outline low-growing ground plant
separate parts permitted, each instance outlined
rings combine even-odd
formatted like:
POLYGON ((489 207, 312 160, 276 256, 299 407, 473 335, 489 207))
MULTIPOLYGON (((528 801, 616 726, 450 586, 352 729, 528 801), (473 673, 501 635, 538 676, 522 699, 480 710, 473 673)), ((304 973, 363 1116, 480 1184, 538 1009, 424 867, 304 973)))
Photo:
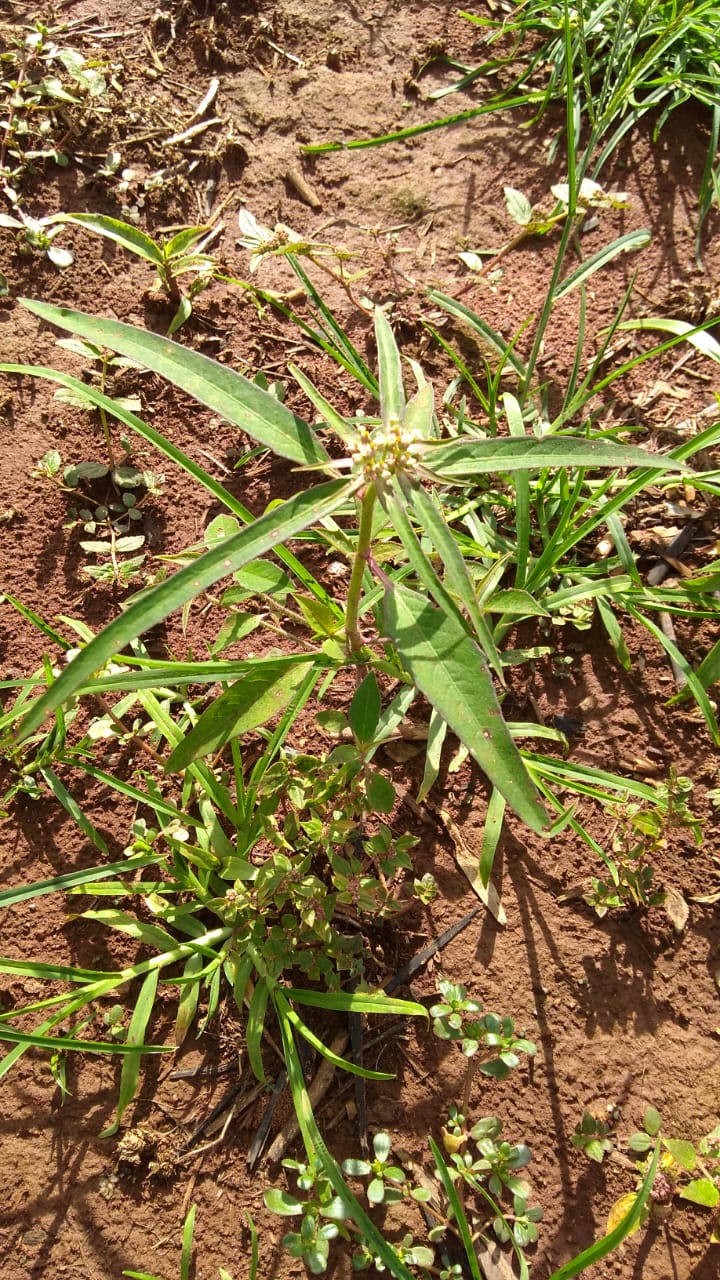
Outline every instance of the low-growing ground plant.
POLYGON ((593 878, 584 898, 601 919, 610 910, 624 910, 662 905, 666 899, 665 888, 654 883, 655 873, 653 859, 666 845, 673 831, 690 830, 698 846, 702 840, 702 823, 691 812, 687 802, 694 788, 691 780, 671 773, 668 783, 658 784, 653 805, 630 802, 608 809, 608 815, 616 819, 608 865, 610 876, 593 878))
POLYGON ((176 309, 168 329, 169 335, 174 333, 190 318, 194 298, 210 285, 217 268, 215 260, 208 250, 221 228, 204 226, 183 228, 171 236, 155 240, 137 227, 116 218, 100 214, 78 213, 57 216, 63 224, 76 225, 112 241, 134 255, 150 263, 156 270, 157 285, 176 309), (190 284, 182 288, 180 282, 183 277, 190 277, 190 284))
MULTIPOLYGON (((135 1096, 142 1053, 162 1050, 147 1040, 160 980, 179 987, 175 1041, 210 1024, 226 989, 233 993, 252 1070, 264 1081, 263 1036, 271 1010, 277 1025, 308 1158, 345 1202, 368 1254, 406 1278, 414 1244, 400 1257, 363 1210, 325 1146, 308 1103, 294 1041, 297 1034, 333 1063, 372 1079, 384 1077, 340 1057, 312 1028, 312 1009, 425 1016, 424 1006, 383 995, 383 976, 368 972, 358 940, 374 919, 395 911, 412 891, 412 844, 382 822, 396 801, 391 782, 371 763, 378 747, 421 695, 489 778, 498 798, 534 830, 549 835, 553 823, 535 782, 543 765, 529 766, 500 710, 504 668, 491 617, 518 608, 518 597, 504 595, 495 568, 477 573, 471 548, 453 535, 454 504, 473 500, 479 476, 503 474, 525 494, 517 475, 571 469, 584 479, 587 467, 629 467, 639 483, 684 464, 604 437, 524 431, 518 402, 506 396, 510 436, 447 428, 435 415, 432 388, 412 363, 417 390, 407 397, 400 355, 383 311, 375 312, 381 415, 343 419, 299 369, 294 374, 320 417, 320 426, 308 426, 272 395, 227 368, 153 334, 37 302, 29 308, 105 353, 108 349, 162 373, 281 456, 327 476, 254 520, 239 501, 133 412, 95 386, 55 371, 3 365, 4 371, 45 376, 112 415, 175 462, 222 503, 234 521, 171 577, 141 593, 60 670, 47 663, 1 720, 21 785, 50 790, 104 856, 104 840, 60 779, 58 765, 69 766, 142 806, 123 860, 2 892, 0 904, 18 903, 52 890, 111 897, 113 905, 82 914, 143 944, 144 958, 115 973, 84 972, 35 960, 2 960, 1 970, 55 979, 72 989, 0 1015, 0 1036, 11 1046, 0 1067, 4 1075, 32 1044, 59 1055, 77 1049, 121 1055, 123 1062, 113 1134, 135 1096), (173 662, 150 659, 139 637, 174 610, 185 609, 224 579, 230 583, 230 607, 262 590, 271 611, 304 624, 304 641, 288 656, 173 662), (298 716, 332 686, 341 670, 349 672, 357 687, 347 712, 348 737, 324 757, 299 754, 291 735, 298 716), (94 758, 100 732, 70 746, 75 699, 102 699, 103 732, 141 748, 145 766, 132 782, 100 767, 94 758), (286 544, 304 536, 347 558, 350 572, 343 599, 331 595, 286 544), (136 979, 139 986, 123 1038, 94 1016, 95 1002, 136 979), (42 1018, 33 1033, 14 1025, 34 1013, 42 1018), (203 691, 219 682, 221 692, 208 699, 203 691)), ((509 1021, 460 1007, 467 996, 449 988, 438 1021, 452 1038, 458 1013, 471 1073, 507 1071, 525 1047, 509 1021)), ((533 611, 532 599, 516 575, 520 614, 533 611)), ((452 1205, 454 1180, 443 1163, 440 1176, 452 1205)), ((312 1250, 323 1252, 324 1225, 312 1235, 312 1250)), ((525 1202, 512 1210, 517 1221, 531 1223, 525 1202)), ((51 642, 59 643, 53 627, 33 617, 51 642)), ((561 822, 573 820, 558 801, 561 822)))
POLYGON ((18 210, 22 202, 23 181, 28 173, 35 173, 48 159, 63 167, 69 163, 73 148, 92 116, 109 110, 107 103, 109 65, 101 60, 89 59, 62 39, 63 27, 49 27, 39 21, 11 38, 7 48, 0 52, 0 85, 5 101, 0 127, 0 191, 13 210, 18 210))
MULTIPOLYGON (((720 1202, 720 1127, 715 1128, 697 1143, 681 1138, 667 1136, 663 1129, 661 1114, 654 1108, 649 1106, 644 1112, 642 1129, 623 1139, 616 1133, 619 1116, 616 1111, 606 1121, 586 1111, 572 1141, 592 1159, 600 1163, 606 1156, 624 1146, 636 1157, 647 1157, 638 1163, 621 1157, 620 1161, 624 1166, 635 1170, 638 1186, 644 1180, 649 1162, 648 1151, 658 1151, 660 1155, 655 1181, 648 1201, 634 1229, 638 1229, 647 1224, 666 1222, 680 1207, 679 1201, 709 1209, 712 1215, 709 1225, 711 1243, 720 1243, 720 1220, 717 1213, 720 1202)), ((625 1216, 635 1194, 631 1191, 620 1197, 611 1208, 608 1220, 609 1231, 625 1216)))

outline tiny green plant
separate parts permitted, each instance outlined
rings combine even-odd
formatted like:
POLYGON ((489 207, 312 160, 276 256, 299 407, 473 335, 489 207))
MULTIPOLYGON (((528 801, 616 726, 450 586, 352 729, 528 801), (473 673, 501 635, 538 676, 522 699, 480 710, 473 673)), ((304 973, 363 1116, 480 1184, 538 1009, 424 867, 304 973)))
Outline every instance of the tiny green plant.
POLYGON ((155 268, 157 284, 176 309, 168 329, 169 335, 175 332, 191 317, 194 299, 211 283, 217 268, 215 259, 208 250, 221 228, 204 226, 184 227, 171 236, 164 236, 156 240, 133 225, 108 215, 79 213, 61 216, 64 223, 78 226, 112 241, 134 255, 148 262, 155 268), (181 280, 188 276, 191 283, 181 288, 181 280))
POLYGON ((655 872, 652 857, 667 844, 668 835, 677 830, 690 830, 697 845, 702 841, 702 824, 689 809, 688 801, 693 789, 692 781, 672 771, 667 782, 658 784, 653 804, 628 801, 607 811, 617 820, 608 865, 609 877, 592 877, 585 899, 601 919, 610 910, 644 909, 664 904, 666 897, 665 889, 654 885, 655 872))
POLYGON ((461 984, 442 979, 437 984, 443 1001, 432 1006, 429 1011, 433 1021, 433 1029, 438 1038, 458 1043, 464 1056, 468 1059, 462 1099, 462 1110, 467 1113, 473 1081, 477 1071, 486 1076, 504 1080, 520 1063, 519 1053, 533 1056, 537 1049, 530 1040, 516 1035, 514 1021, 510 1016, 500 1017, 493 1013, 484 1013, 482 1004, 478 1000, 468 997, 466 988, 461 984))
POLYGON ((616 1129, 618 1114, 616 1108, 610 1108, 603 1114, 597 1114, 593 1111, 586 1109, 571 1138, 572 1145, 577 1149, 582 1150, 587 1157, 597 1163, 602 1163, 606 1155, 613 1150, 612 1136, 616 1129))
MULTIPOLYGON (((635 1230, 648 1223, 666 1221, 676 1210, 680 1201, 711 1210, 710 1243, 720 1243, 720 1218, 717 1211, 720 1206, 720 1127, 715 1128, 697 1143, 681 1138, 670 1137, 664 1132, 660 1113, 652 1106, 645 1108, 642 1129, 623 1140, 616 1133, 619 1114, 615 1108, 605 1121, 586 1110, 573 1138, 573 1145, 582 1150, 590 1159, 601 1162, 605 1155, 623 1145, 636 1157, 649 1157, 638 1165, 620 1156, 620 1162, 635 1171, 638 1186, 646 1177, 650 1161, 648 1152, 659 1154, 657 1171, 650 1196, 635 1226, 635 1230)), ((625 1215, 636 1193, 629 1192, 622 1195, 611 1208, 607 1228, 611 1231, 625 1215)))
POLYGON ((44 254, 53 265, 61 269, 71 266, 75 258, 71 251, 55 243, 56 238, 64 229, 63 224, 54 217, 38 218, 29 217, 21 208, 16 207, 14 215, 0 213, 0 227, 16 233, 15 237, 19 252, 24 253, 38 252, 44 254))
POLYGON ((68 509, 67 530, 79 527, 88 537, 80 539, 79 545, 86 554, 99 556, 102 563, 84 565, 81 570, 82 575, 92 580, 126 586, 140 577, 145 563, 145 553, 135 555, 145 546, 146 538, 142 525, 148 500, 162 492, 164 477, 149 471, 142 471, 129 464, 115 465, 114 454, 112 463, 82 462, 64 466, 59 451, 51 448, 37 463, 33 474, 51 480, 76 501, 68 509))
POLYGON ((18 211, 22 197, 22 182, 28 173, 34 173, 48 159, 63 167, 69 163, 72 147, 94 114, 107 110, 108 63, 87 58, 76 49, 60 41, 62 27, 49 27, 39 21, 11 40, 7 48, 0 52, 0 85, 5 101, 4 118, 0 120, 0 189, 12 208, 18 211))

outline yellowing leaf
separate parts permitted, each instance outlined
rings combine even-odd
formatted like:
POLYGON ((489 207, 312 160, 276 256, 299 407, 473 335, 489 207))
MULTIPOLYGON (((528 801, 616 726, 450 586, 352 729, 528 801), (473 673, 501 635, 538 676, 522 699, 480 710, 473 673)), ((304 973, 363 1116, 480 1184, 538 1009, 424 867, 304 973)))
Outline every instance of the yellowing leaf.
MULTIPOLYGON (((633 1207, 637 1196, 634 1192, 630 1192, 619 1198, 612 1206, 608 1216, 606 1231, 608 1235, 617 1228, 633 1207)), ((632 1234, 639 1229, 640 1223, 638 1223, 629 1234, 632 1234)))

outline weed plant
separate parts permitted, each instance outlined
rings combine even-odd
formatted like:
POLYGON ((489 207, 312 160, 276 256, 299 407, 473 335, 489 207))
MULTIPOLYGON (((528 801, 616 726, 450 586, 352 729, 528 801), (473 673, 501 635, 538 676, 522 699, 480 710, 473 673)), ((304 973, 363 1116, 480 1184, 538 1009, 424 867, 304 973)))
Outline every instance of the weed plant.
MULTIPOLYGON (((112 974, 6 958, 2 970, 70 984, 72 991, 0 1015, 0 1035, 11 1046, 0 1067, 4 1075, 31 1045, 44 1044, 56 1061, 72 1048, 123 1055, 114 1133, 135 1095, 142 1053, 162 1050, 146 1041, 160 979, 180 988, 175 1037, 179 1044, 198 1017, 200 1032, 215 1017, 226 984, 243 1020, 247 1056, 259 1080, 267 1078, 262 1046, 268 1012, 274 1010, 306 1150, 345 1201, 369 1251, 399 1276, 408 1270, 350 1193, 316 1128, 297 1059, 296 1034, 337 1065, 373 1079, 379 1076, 342 1058, 320 1039, 299 1009, 425 1015, 423 1006, 385 996, 364 966, 358 943, 366 919, 397 910, 396 874, 412 868, 411 847, 376 818, 395 807, 393 786, 371 764, 376 750, 421 693, 490 779, 498 799, 540 834, 553 829, 535 781, 502 715, 492 672, 502 687, 504 666, 491 622, 494 609, 507 616, 509 601, 491 602, 501 580, 496 568, 479 579, 446 517, 458 496, 475 511, 478 475, 502 472, 509 478, 554 473, 559 460, 584 477, 586 467, 629 467, 637 482, 684 466, 673 458, 593 435, 525 433, 518 401, 505 397, 512 434, 488 436, 474 429, 441 435, 430 386, 415 365, 417 391, 406 399, 400 356, 384 313, 376 312, 381 414, 358 422, 343 419, 298 369, 295 376, 322 417, 324 429, 311 428, 265 390, 203 356, 138 329, 38 303, 25 304, 101 350, 108 348, 164 374, 282 456, 329 477, 255 519, 220 485, 128 409, 94 386, 50 370, 4 366, 5 372, 33 373, 79 393, 154 444, 223 502, 234 520, 215 544, 135 600, 96 637, 81 629, 82 646, 65 666, 26 683, 1 725, 16 738, 17 786, 49 789, 105 857, 105 841, 62 782, 57 765, 67 763, 142 806, 125 859, 3 892, 3 906, 57 889, 110 898, 112 905, 82 915, 141 942, 148 957, 112 974), (227 606, 257 595, 307 628, 305 642, 287 657, 176 663, 149 659, 140 637, 149 627, 235 574, 227 606), (346 717, 351 738, 322 759, 298 755, 289 736, 298 716, 344 669, 356 675, 357 688, 346 717), (132 784, 97 767, 92 744, 102 738, 97 731, 72 749, 68 734, 77 698, 100 698, 108 733, 144 746, 149 765, 132 784), (303 534, 348 558, 351 573, 342 607, 285 544, 303 534), (122 1036, 97 1024, 93 1004, 134 979, 141 984, 122 1036), (162 774, 177 777, 178 799, 169 801, 162 774), (34 1013, 43 1019, 32 1033, 14 1025, 34 1013), (222 692, 210 700, 193 692, 220 681, 222 692), (332 430, 344 456, 332 457, 324 445, 332 430), (260 749, 252 752, 247 738, 260 731, 260 749), (266 557, 276 549, 282 568, 266 557)), ((512 1027, 484 1019, 481 1038, 499 1037, 510 1057, 516 1048, 512 1027)), ((47 638, 67 652, 68 642, 34 615, 47 638)), ((535 611, 523 584, 519 612, 535 611)), ((556 800, 561 823, 573 819, 556 800)))
MULTIPOLYGON (((95 636, 76 622, 72 640, 17 600, 6 600, 45 635, 52 652, 36 675, 11 687, 16 699, 0 720, 15 779, 7 796, 53 794, 101 856, 97 866, 1 892, 0 905, 28 902, 54 890, 109 900, 81 914, 142 944, 142 958, 112 973, 23 959, 0 960, 0 969, 67 988, 0 1015, 0 1036, 10 1047, 0 1066, 2 1077, 32 1045, 45 1047, 62 1088, 64 1056, 71 1050, 116 1054, 122 1062, 113 1134, 135 1096, 143 1053, 170 1051, 147 1040, 160 985, 178 988, 175 1040, 208 1027, 227 995, 235 1002, 249 1063, 260 1081, 268 1080, 267 1039, 273 1018, 307 1156, 298 1171, 315 1209, 296 1196, 302 1223, 292 1249, 321 1270, 339 1221, 358 1238, 362 1252, 403 1280, 431 1264, 414 1241, 392 1246, 351 1188, 320 1134, 300 1063, 297 1036, 335 1065, 370 1079, 385 1078, 343 1057, 316 1033, 313 1010, 426 1017, 424 1005, 386 995, 387 975, 370 966, 361 940, 412 900, 413 842, 395 830, 396 791, 373 757, 413 708, 429 707, 424 796, 438 777, 442 744, 451 732, 491 785, 477 885, 487 889, 507 809, 541 837, 566 824, 609 866, 611 859, 581 823, 578 801, 662 807, 656 788, 529 749, 534 738, 563 742, 553 727, 508 722, 503 714, 507 668, 538 653, 506 647, 516 621, 537 618, 549 628, 598 612, 621 664, 629 665, 623 619, 639 620, 677 662, 713 741, 720 737, 708 690, 720 662, 717 645, 695 671, 653 620, 660 609, 699 619, 715 611, 716 566, 670 590, 648 587, 639 574, 621 516, 650 485, 673 486, 720 436, 717 424, 666 454, 653 454, 595 424, 595 400, 649 353, 606 371, 604 361, 626 306, 587 363, 585 280, 605 264, 602 255, 565 274, 568 250, 583 210, 591 148, 576 162, 577 120, 570 100, 567 190, 559 247, 545 302, 524 357, 466 306, 436 292, 432 300, 471 328, 493 357, 472 370, 450 349, 457 375, 439 405, 417 361, 403 361, 384 310, 374 311, 377 369, 370 369, 320 296, 291 241, 252 223, 253 254, 281 253, 309 296, 311 319, 300 324, 368 392, 368 412, 345 418, 299 368, 290 370, 314 411, 314 422, 304 421, 268 390, 189 348, 131 326, 39 302, 23 304, 93 352, 114 353, 160 375, 296 468, 296 494, 256 515, 105 387, 52 369, 5 364, 3 373, 44 378, 115 419, 180 467, 225 510, 200 546, 188 548, 181 567, 129 599, 122 613, 95 636), (161 621, 204 600, 212 592, 222 617, 207 659, 179 661, 150 658, 142 637, 161 621), (575 360, 552 415, 536 376, 538 359, 557 298, 578 289, 579 333, 575 360), (105 840, 65 783, 73 769, 138 806, 124 858, 109 863, 105 840), (305 546, 348 561, 347 587, 331 590, 303 561, 305 546), (341 735, 330 751, 300 749, 300 716, 341 735), (99 742, 132 746, 136 766, 130 778, 102 765, 99 742), (104 1023, 95 1002, 115 996, 133 981, 127 1012, 104 1023), (340 713, 328 711, 327 697, 343 677, 354 689, 340 713), (224 658, 227 647, 253 633, 257 658, 224 658), (296 644, 279 656, 275 638, 292 621, 296 644), (601 536, 611 539, 612 555, 600 562, 591 555, 601 536), (79 732, 78 709, 88 709, 91 729, 79 732), (512 373, 512 391, 500 388, 503 369, 512 373)), ((507 1238, 522 1252, 533 1222, 524 1193, 507 1181, 524 1165, 525 1149, 465 1120, 472 1073, 499 1062, 508 1069, 528 1047, 511 1022, 471 1007, 464 989, 449 984, 432 1016, 468 1058, 465 1097, 446 1128, 451 1137, 493 1144, 477 1155, 514 1199, 507 1238)), ((435 1172, 473 1280, 481 1276, 460 1185, 484 1195, 476 1163, 432 1143, 435 1172)), ((630 1206, 604 1238, 558 1271, 552 1280, 567 1280, 606 1255, 639 1221, 658 1170, 659 1143, 630 1206)), ((370 1170, 384 1194, 397 1186, 382 1142, 370 1170)), ((714 472, 692 472, 695 488, 718 491, 714 472)), ((567 68, 573 65, 572 31, 566 20, 563 48, 567 68)), ((659 352, 687 339, 686 328, 661 341, 659 352)))

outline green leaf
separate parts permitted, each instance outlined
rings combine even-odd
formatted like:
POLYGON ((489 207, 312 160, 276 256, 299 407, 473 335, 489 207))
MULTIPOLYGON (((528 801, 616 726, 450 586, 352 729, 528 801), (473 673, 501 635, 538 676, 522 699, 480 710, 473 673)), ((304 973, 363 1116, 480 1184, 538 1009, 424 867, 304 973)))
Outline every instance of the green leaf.
POLYGON ((506 725, 481 651, 456 618, 443 613, 418 594, 400 585, 390 585, 385 590, 385 611, 386 627, 398 650, 401 660, 418 687, 468 749, 480 767, 505 798, 513 810, 536 832, 545 833, 551 824, 506 725))
POLYGON ((354 694, 349 711, 349 722, 354 735, 362 746, 371 744, 375 736, 381 713, 381 700, 376 678, 372 671, 364 679, 354 694))
POLYGON ((620 254, 636 251, 647 246, 652 240, 652 234, 646 230, 637 230, 623 235, 588 258, 556 287, 553 295, 556 300, 564 296, 585 282, 590 276, 613 260, 620 254))
POLYGON ((311 523, 318 522, 344 504, 353 488, 344 482, 334 481, 302 493, 275 508, 220 546, 150 590, 101 631, 68 665, 58 678, 32 706, 20 726, 19 738, 26 737, 37 729, 47 715, 69 698, 113 656, 133 640, 218 581, 305 528, 311 523))
POLYGON ((210 647, 209 651, 212 656, 218 655, 230 646, 244 639, 260 626, 262 619, 255 614, 250 614, 245 612, 233 610, 224 621, 214 641, 210 647))
POLYGON ((708 1178, 693 1180, 680 1189, 678 1193, 680 1198, 712 1209, 716 1208, 720 1200, 720 1190, 714 1181, 708 1178))
POLYGON ((366 792, 368 801, 373 811, 377 813, 388 814, 392 811, 396 798, 395 790, 391 782, 378 772, 369 771, 366 777, 366 792))
POLYGON ((426 756, 423 776, 417 797, 418 805, 423 802, 437 779, 439 772, 443 745, 445 741, 447 730, 446 720, 432 707, 429 724, 426 751, 426 756))
POLYGON ((356 1225, 371 1252, 379 1257, 395 1280, 414 1280, 412 1274, 360 1204, 348 1186, 337 1163, 329 1151, 318 1128, 303 1077, 302 1069, 287 1014, 288 1006, 285 996, 277 988, 273 995, 279 1022, 290 1088, 305 1148, 309 1158, 316 1158, 336 1194, 347 1204, 349 1217, 356 1225))
POLYGON ((441 1151, 434 1139, 430 1136, 429 1141, 436 1168, 451 1209, 463 1247, 470 1275, 473 1280, 482 1280, 472 1231, 465 1212, 464 1206, 441 1151))
POLYGON ((129 858, 102 866, 66 873, 48 880, 26 883, 0 892, 0 907, 9 906, 22 901, 29 900, 54 892, 65 891, 81 886, 86 883, 111 877, 130 870, 139 869, 155 864, 163 860, 162 854, 129 858))
POLYGON ((262 1055, 262 1038, 266 1011, 270 992, 268 985, 262 977, 258 976, 249 1002, 246 1032, 246 1045, 250 1066, 257 1079, 262 1082, 266 1079, 262 1055))
POLYGON ((401 357, 390 325, 383 311, 377 306, 375 312, 375 332, 378 356, 381 414, 383 425, 387 428, 391 422, 401 423, 403 419, 405 406, 405 396, 402 376, 401 357))
POLYGON ((618 330, 654 330, 671 333, 676 336, 685 336, 690 343, 699 351, 717 363, 720 363, 720 343, 709 333, 704 329, 699 329, 688 321, 664 317, 651 317, 642 319, 622 322, 617 326, 618 330))
POLYGON ((500 589, 493 593, 489 601, 484 604, 483 608, 488 612, 505 614, 524 617, 541 616, 550 617, 549 612, 528 592, 523 589, 516 588, 500 589))
POLYGON ((37 1033, 18 1031, 0 1023, 0 1041, 18 1045, 35 1046, 46 1049, 71 1050, 85 1052, 127 1055, 132 1054, 157 1054, 175 1051, 172 1046, 140 1044, 135 1045, 125 1044, 114 1041, 100 1042, 68 1037, 55 1037, 37 1033))
POLYGON ((147 1026, 154 1004, 159 976, 159 968, 146 973, 127 1032, 126 1047, 130 1049, 136 1049, 136 1053, 128 1053, 123 1062, 115 1121, 102 1132, 101 1137, 113 1136, 117 1131, 124 1112, 135 1096, 139 1075, 142 1054, 144 1050, 142 1044, 147 1026))
POLYGON ((152 263, 155 267, 163 266, 164 262, 162 251, 151 238, 137 228, 107 215, 85 213, 85 214, 63 214, 62 221, 80 226, 113 241, 134 254, 152 263))
POLYGON ((526 226, 531 222, 533 214, 531 203, 525 195, 517 189, 510 186, 504 186, 504 192, 506 205, 509 215, 516 224, 522 227, 526 226))
POLYGON ((198 1007, 200 991, 200 980, 194 980, 205 965, 205 957, 199 952, 191 955, 186 962, 183 972, 183 977, 190 980, 181 987, 175 1024, 175 1043, 178 1047, 182 1044, 195 1017, 198 1007))
POLYGON ((650 1134, 639 1132, 632 1135, 628 1140, 628 1148, 639 1153, 643 1153, 651 1149, 653 1144, 650 1134))
POLYGON ((678 1165, 688 1172, 692 1172, 695 1168, 697 1161, 697 1154, 694 1145, 688 1141, 676 1139, 667 1139, 663 1138, 663 1145, 678 1165))
POLYGON ((487 889, 489 885, 495 856, 504 821, 505 809, 505 799, 495 786, 491 794, 485 821, 478 870, 482 885, 487 889))
POLYGON ((312 1007, 342 1011, 403 1016, 416 1016, 427 1017, 427 1009, 419 1003, 388 996, 381 992, 322 992, 305 989, 288 988, 284 994, 297 1003, 312 1007))
POLYGON ((180 1266, 180 1280, 190 1280, 192 1263, 192 1250, 194 1227, 197 1206, 193 1204, 188 1211, 183 1227, 180 1266))
POLYGON ((616 1227, 550 1275, 549 1280, 572 1280, 587 1268, 600 1261, 620 1245, 637 1227, 641 1221, 654 1183, 660 1156, 660 1143, 658 1143, 640 1189, 631 1206, 616 1227))
POLYGON ((185 769, 198 757, 215 755, 232 738, 265 724, 286 707, 304 680, 311 663, 291 667, 268 664, 261 668, 252 669, 216 699, 202 714, 196 724, 172 752, 164 766, 167 773, 179 772, 185 769))
POLYGON ((326 451, 311 428, 276 399, 239 373, 199 353, 160 336, 123 323, 25 299, 21 301, 30 311, 44 320, 125 355, 157 373, 279 455, 304 465, 324 464, 328 460, 326 451))
POLYGON ((662 1123, 662 1119, 660 1113, 653 1107, 646 1107, 643 1118, 643 1124, 645 1132, 652 1137, 656 1136, 660 1130, 662 1123))
POLYGON ((588 439, 566 435, 549 435, 542 437, 505 437, 482 440, 461 438, 436 444, 426 443, 421 462, 434 473, 450 478, 472 477, 482 473, 565 467, 636 467, 685 471, 687 467, 670 456, 653 454, 641 448, 603 439, 588 439))
POLYGON ((375 1071, 360 1066, 343 1058, 322 1042, 307 1026, 292 1009, 288 1009, 287 1014, 288 1019, 296 1029, 316 1051, 336 1067, 349 1073, 366 1079, 383 1080, 394 1079, 394 1075, 390 1073, 375 1071))
POLYGON ((280 1216, 295 1216, 304 1212, 304 1205, 290 1192, 276 1188, 269 1188, 264 1191, 263 1196, 267 1208, 272 1212, 280 1216))
POLYGON ((341 629, 342 621, 335 610, 313 596, 297 595, 295 601, 315 635, 326 636, 332 636, 341 629))

